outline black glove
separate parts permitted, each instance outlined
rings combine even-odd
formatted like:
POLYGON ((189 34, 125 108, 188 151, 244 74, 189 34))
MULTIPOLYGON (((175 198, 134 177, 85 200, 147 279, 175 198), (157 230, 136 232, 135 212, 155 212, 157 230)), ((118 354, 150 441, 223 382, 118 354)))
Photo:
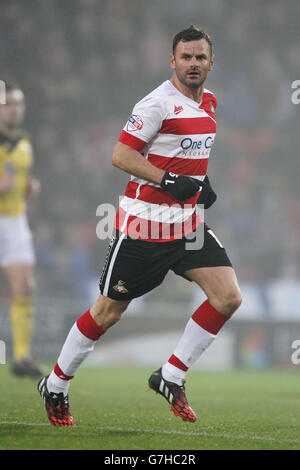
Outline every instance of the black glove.
POLYGON ((207 209, 212 206, 215 201, 216 201, 217 197, 216 193, 215 193, 210 184, 210 182, 208 176, 206 175, 203 182, 204 184, 200 195, 197 201, 197 204, 202 204, 204 205, 204 209, 207 209))
POLYGON ((182 175, 178 175, 171 172, 165 172, 164 176, 161 182, 160 186, 164 189, 171 193, 174 198, 179 201, 183 201, 190 198, 195 195, 199 190, 200 186, 204 186, 204 183, 193 178, 188 176, 182 175))

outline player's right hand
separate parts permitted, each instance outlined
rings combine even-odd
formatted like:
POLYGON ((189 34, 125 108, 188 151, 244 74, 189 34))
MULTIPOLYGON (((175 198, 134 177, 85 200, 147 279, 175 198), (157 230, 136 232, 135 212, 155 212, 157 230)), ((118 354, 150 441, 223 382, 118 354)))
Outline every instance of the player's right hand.
POLYGON ((160 184, 161 187, 171 193, 174 198, 179 201, 183 201, 192 197, 196 195, 199 190, 200 186, 203 186, 203 182, 197 180, 191 177, 183 175, 178 175, 171 172, 165 172, 162 180, 160 184))

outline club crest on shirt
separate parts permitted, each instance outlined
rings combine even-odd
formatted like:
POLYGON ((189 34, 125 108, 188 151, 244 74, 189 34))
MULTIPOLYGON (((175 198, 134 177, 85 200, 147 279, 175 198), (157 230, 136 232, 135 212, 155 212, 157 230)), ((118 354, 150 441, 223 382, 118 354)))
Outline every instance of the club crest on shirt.
POLYGON ((113 289, 119 293, 128 293, 128 291, 124 285, 125 285, 125 282, 121 280, 119 280, 117 285, 113 286, 113 289))
POLYGON ((136 115, 132 115, 128 120, 127 127, 127 131, 134 131, 141 130, 143 127, 143 122, 140 116, 136 115))

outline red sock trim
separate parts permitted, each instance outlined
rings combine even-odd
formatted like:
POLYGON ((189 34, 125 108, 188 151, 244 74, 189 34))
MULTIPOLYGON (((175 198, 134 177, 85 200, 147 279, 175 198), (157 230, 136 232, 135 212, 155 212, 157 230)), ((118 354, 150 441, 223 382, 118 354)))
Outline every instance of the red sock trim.
POLYGON ((197 324, 210 333, 215 335, 218 333, 225 323, 230 317, 218 311, 210 304, 208 300, 207 300, 193 313, 192 318, 197 324))
POLYGON ((58 377, 59 378, 66 381, 70 380, 75 376, 69 376, 65 374, 64 373, 60 368, 57 362, 54 367, 54 372, 58 377))
POLYGON ((86 311, 80 318, 79 317, 76 323, 79 330, 83 335, 90 339, 95 341, 99 339, 99 337, 105 333, 107 331, 100 328, 92 317, 90 313, 90 310, 86 311))
POLYGON ((188 367, 184 364, 182 363, 178 357, 173 354, 169 359, 168 362, 179 369, 184 370, 182 371, 187 371, 188 369, 188 367))

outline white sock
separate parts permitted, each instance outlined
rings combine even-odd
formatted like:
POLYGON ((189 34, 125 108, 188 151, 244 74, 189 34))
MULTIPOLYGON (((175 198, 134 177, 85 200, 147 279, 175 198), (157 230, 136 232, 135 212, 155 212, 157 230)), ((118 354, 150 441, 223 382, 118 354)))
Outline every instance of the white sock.
POLYGON ((47 387, 49 392, 52 392, 57 394, 62 393, 67 396, 70 383, 70 380, 63 380, 58 377, 57 376, 54 372, 53 370, 52 370, 47 381, 47 387))
POLYGON ((92 352, 97 341, 106 331, 99 327, 91 315, 90 310, 89 310, 79 317, 71 329, 66 339, 58 359, 47 381, 48 389, 50 392, 67 394, 68 388, 71 380, 82 363, 88 355, 92 352))
POLYGON ((197 324, 191 317, 186 326, 183 334, 174 350, 173 354, 177 357, 189 368, 194 364, 208 347, 214 340, 217 336, 210 333, 197 324))
POLYGON ((174 350, 172 355, 169 359, 163 366, 162 371, 163 377, 167 380, 177 383, 178 385, 182 385, 183 381, 188 370, 200 357, 207 348, 214 340, 217 336, 210 333, 197 324, 191 317, 186 326, 183 334, 174 350))
POLYGON ((70 383, 71 380, 82 363, 94 348, 95 343, 98 342, 88 338, 79 331, 76 322, 72 327, 66 339, 56 364, 49 377, 47 382, 48 390, 51 392, 58 393, 63 392, 66 396, 70 383))
POLYGON ((182 370, 179 369, 168 362, 167 362, 163 365, 162 370, 162 375, 165 380, 168 381, 175 383, 179 385, 182 385, 185 378, 186 372, 182 370))

